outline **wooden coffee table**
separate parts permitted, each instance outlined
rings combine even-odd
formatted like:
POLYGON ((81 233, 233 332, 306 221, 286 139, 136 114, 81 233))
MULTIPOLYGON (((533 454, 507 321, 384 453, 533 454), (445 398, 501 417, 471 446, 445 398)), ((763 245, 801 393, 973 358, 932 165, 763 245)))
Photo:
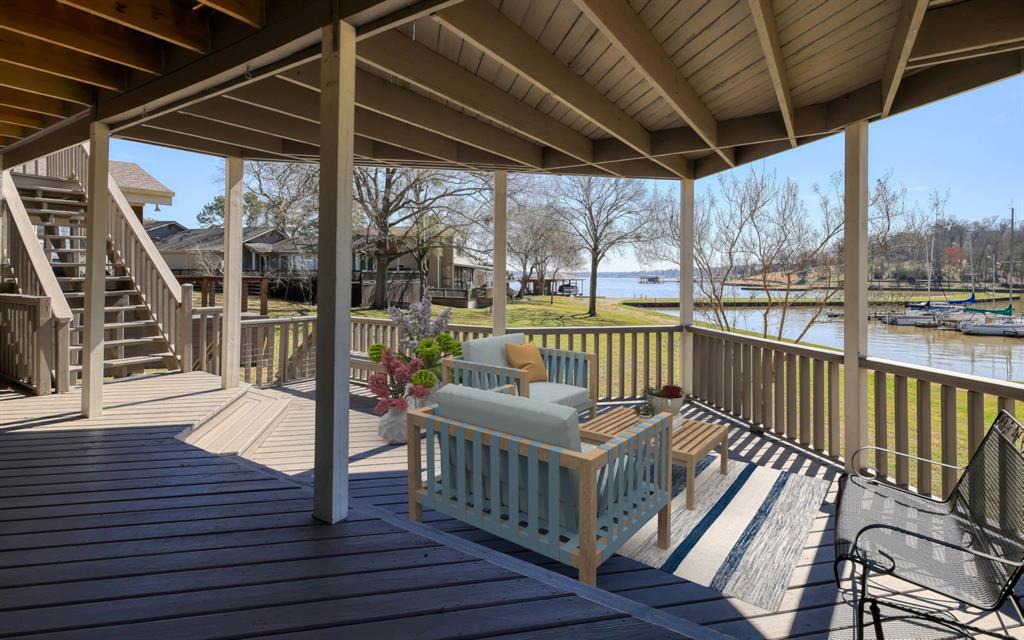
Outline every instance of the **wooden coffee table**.
MULTIPOLYGON (((727 473, 728 461, 728 428, 724 425, 710 423, 698 420, 688 419, 673 429, 672 442, 672 462, 686 468, 687 473, 686 504, 688 511, 694 508, 696 464, 717 445, 720 445, 720 471, 723 475, 727 473)), ((642 419, 630 409, 619 407, 598 416, 580 425, 582 441, 592 443, 600 443, 633 427, 642 419)))

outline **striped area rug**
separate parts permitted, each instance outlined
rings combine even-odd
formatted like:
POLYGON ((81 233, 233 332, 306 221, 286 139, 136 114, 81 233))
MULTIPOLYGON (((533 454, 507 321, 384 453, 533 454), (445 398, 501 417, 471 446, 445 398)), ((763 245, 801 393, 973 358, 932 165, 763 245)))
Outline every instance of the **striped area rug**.
POLYGON ((672 545, 667 551, 657 547, 657 522, 654 518, 618 551, 622 555, 770 611, 778 611, 802 549, 828 490, 828 481, 731 460, 728 475, 721 475, 717 453, 706 457, 698 464, 695 509, 689 512, 685 505, 686 470, 676 465, 673 469, 672 545))

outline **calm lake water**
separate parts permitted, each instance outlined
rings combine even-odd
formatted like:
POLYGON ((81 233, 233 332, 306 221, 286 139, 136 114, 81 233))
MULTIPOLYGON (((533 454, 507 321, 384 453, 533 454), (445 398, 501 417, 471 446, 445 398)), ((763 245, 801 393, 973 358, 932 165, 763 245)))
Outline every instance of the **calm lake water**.
MULTIPOLYGON (((870 354, 904 362, 1004 380, 1024 380, 1024 339, 996 337, 968 336, 950 330, 889 326, 876 321, 868 321, 868 346, 870 354)), ((634 278, 599 277, 597 294, 609 298, 678 298, 679 283, 641 284, 634 278)), ((843 325, 841 320, 818 322, 811 326, 802 342, 840 349, 843 344, 843 325)), ((763 326, 762 311, 758 309, 738 309, 729 311, 729 322, 738 329, 760 332, 763 326)), ((783 334, 788 338, 796 338, 812 315, 810 309, 790 309, 783 334)), ((769 318, 770 331, 777 331, 779 312, 774 312, 769 318)), ((697 321, 714 321, 709 313, 697 310, 697 321)), ((737 290, 726 295, 753 297, 755 292, 737 290)), ((678 317, 678 310, 664 309, 658 311, 678 317)), ((586 295, 590 283, 584 280, 582 293, 586 295)))
MULTIPOLYGON (((872 319, 868 324, 868 351, 871 355, 904 362, 1004 380, 1024 380, 1024 339, 997 337, 967 336, 955 331, 886 325, 872 319)), ((841 349, 843 344, 843 323, 841 319, 814 323, 801 341, 813 344, 841 349)), ((763 326, 762 311, 757 309, 738 309, 729 311, 729 320, 734 328, 760 332, 763 326)), ((812 309, 790 309, 783 333, 786 338, 796 338, 811 316, 812 309)), ((770 331, 777 331, 779 314, 773 311, 769 318, 770 331)), ((714 321, 709 312, 696 310, 697 321, 714 321)), ((664 309, 659 312, 678 317, 678 310, 664 309)))

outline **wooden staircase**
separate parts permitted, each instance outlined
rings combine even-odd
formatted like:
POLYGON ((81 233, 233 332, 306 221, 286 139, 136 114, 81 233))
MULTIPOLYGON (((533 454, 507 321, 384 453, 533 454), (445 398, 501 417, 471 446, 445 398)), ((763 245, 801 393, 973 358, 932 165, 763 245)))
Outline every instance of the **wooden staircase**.
MULTIPOLYGON (((77 378, 82 366, 85 267, 86 255, 85 218, 87 197, 77 180, 34 175, 12 174, 14 182, 30 220, 38 232, 38 236, 73 315, 70 330, 70 370, 73 380, 77 378)), ((108 237, 107 248, 104 323, 104 367, 106 375, 121 376, 149 369, 178 370, 178 361, 133 277, 121 259, 119 248, 108 237)))

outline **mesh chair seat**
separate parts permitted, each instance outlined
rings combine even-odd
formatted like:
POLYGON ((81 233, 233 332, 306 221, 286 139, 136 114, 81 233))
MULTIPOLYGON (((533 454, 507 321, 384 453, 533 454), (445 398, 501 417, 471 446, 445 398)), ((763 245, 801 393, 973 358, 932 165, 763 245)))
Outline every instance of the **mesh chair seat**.
POLYGON ((887 572, 972 606, 991 610, 1000 605, 1020 576, 1024 555, 1024 457, 1021 453, 1021 444, 1024 440, 1024 427, 1006 412, 1001 412, 981 442, 947 500, 940 502, 907 492, 872 478, 844 475, 840 480, 835 539, 836 559, 860 562, 876 571, 887 572))
POLYGON ((848 475, 840 479, 842 496, 836 522, 836 557, 856 559, 889 570, 902 578, 980 608, 990 609, 1001 601, 1002 590, 1011 570, 1005 565, 967 552, 935 544, 902 532, 883 527, 891 526, 959 546, 985 551, 977 546, 982 542, 971 522, 955 509, 952 502, 940 502, 912 495, 873 480, 848 475), (858 533, 867 526, 883 525, 866 531, 857 539, 858 533), (852 549, 856 540, 857 550, 852 549))

